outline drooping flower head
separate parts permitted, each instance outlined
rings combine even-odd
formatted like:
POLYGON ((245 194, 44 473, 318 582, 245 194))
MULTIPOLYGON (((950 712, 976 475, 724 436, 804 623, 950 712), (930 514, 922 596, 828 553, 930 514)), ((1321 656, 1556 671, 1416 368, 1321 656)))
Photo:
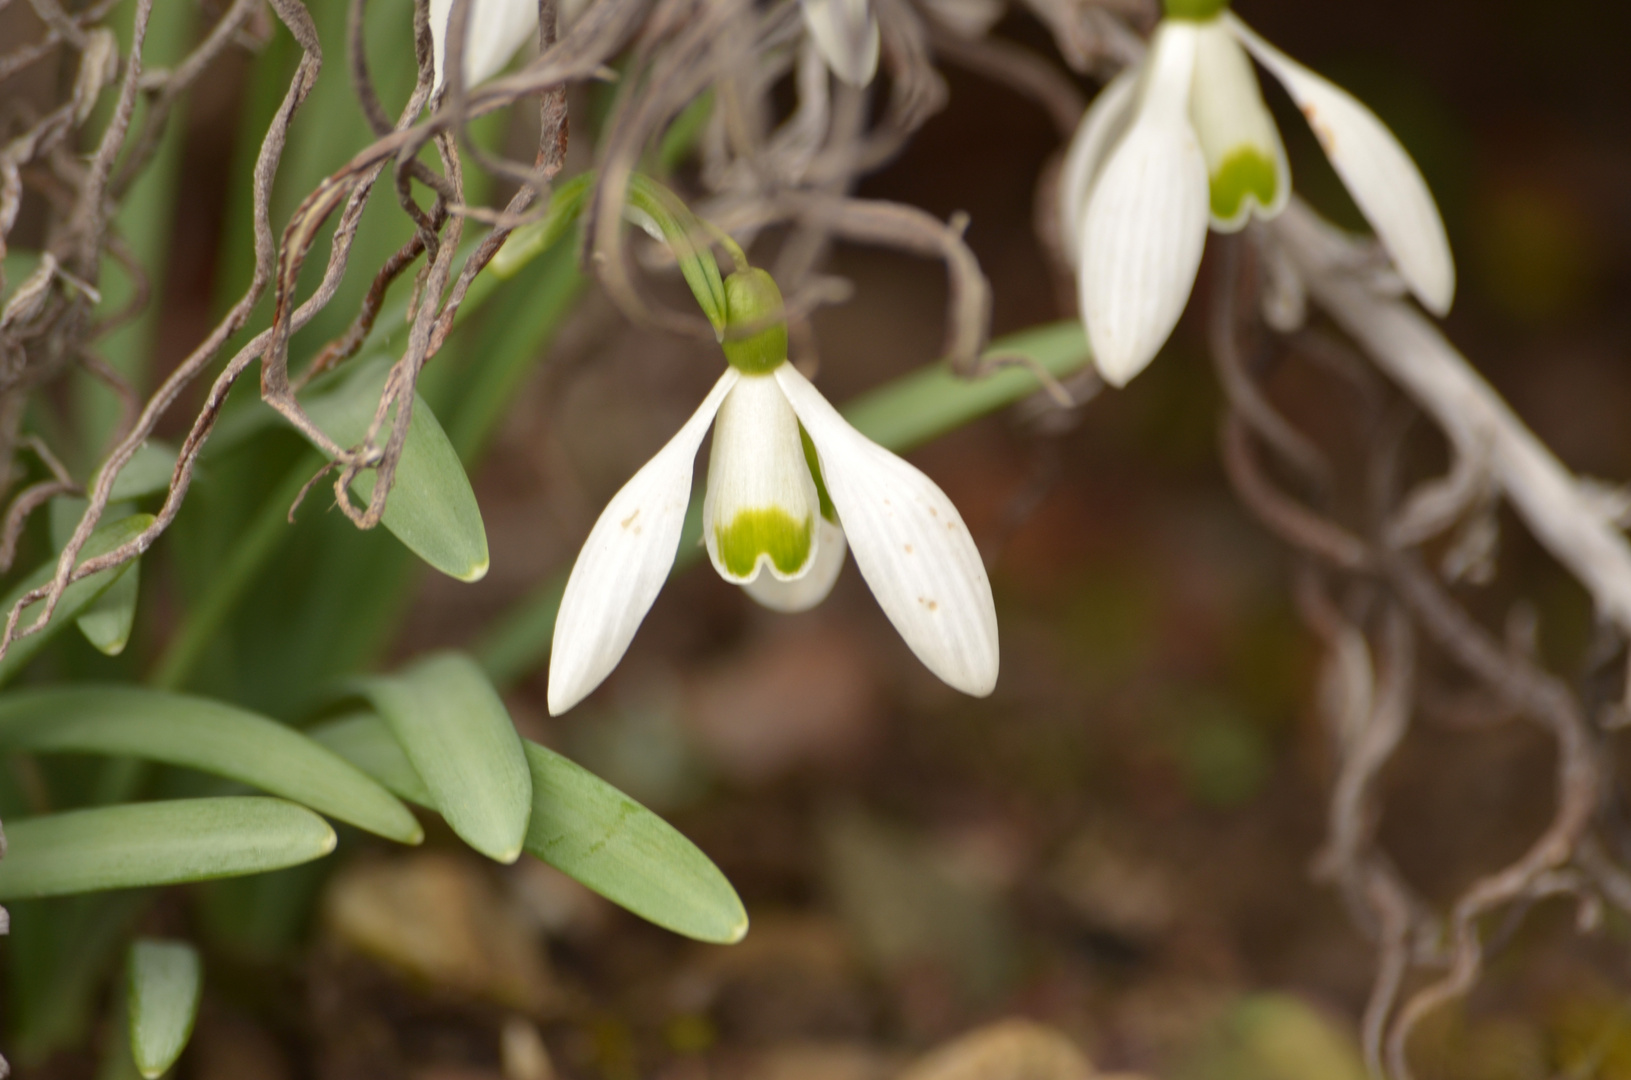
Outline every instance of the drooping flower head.
POLYGON ((1254 56, 1289 92, 1411 291, 1434 314, 1446 313, 1454 296, 1455 272, 1443 225, 1430 192, 1408 153, 1374 114, 1350 95, 1269 45, 1231 12, 1225 0, 1166 0, 1166 17, 1157 27, 1144 60, 1108 84, 1088 110, 1069 150, 1060 181, 1062 241, 1077 267, 1081 312, 1100 371, 1113 385, 1123 385, 1146 366, 1170 334, 1185 306, 1200 262, 1207 227, 1225 233, 1242 229, 1252 216, 1270 220, 1285 207, 1292 187, 1286 153, 1251 66, 1254 56))
POLYGON ((558 715, 590 693, 618 664, 673 565, 690 494, 694 458, 710 425, 714 432, 703 509, 703 541, 716 571, 769 608, 802 611, 826 598, 841 570, 847 542, 868 585, 907 644, 931 671, 958 690, 981 697, 992 691, 998 671, 997 627, 989 582, 974 542, 952 502, 925 474, 856 431, 787 360, 787 333, 779 290, 765 271, 747 268, 725 278, 726 334, 723 345, 729 366, 687 424, 612 498, 591 531, 568 579, 554 631, 548 690, 548 709, 558 715))

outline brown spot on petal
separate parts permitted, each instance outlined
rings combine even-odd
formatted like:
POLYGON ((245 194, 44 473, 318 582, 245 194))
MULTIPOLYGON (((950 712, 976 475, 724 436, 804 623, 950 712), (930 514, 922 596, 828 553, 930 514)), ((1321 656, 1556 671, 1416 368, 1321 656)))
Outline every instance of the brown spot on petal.
POLYGON ((632 514, 621 522, 621 527, 625 529, 629 529, 634 521, 637 519, 641 511, 640 508, 636 508, 632 514))

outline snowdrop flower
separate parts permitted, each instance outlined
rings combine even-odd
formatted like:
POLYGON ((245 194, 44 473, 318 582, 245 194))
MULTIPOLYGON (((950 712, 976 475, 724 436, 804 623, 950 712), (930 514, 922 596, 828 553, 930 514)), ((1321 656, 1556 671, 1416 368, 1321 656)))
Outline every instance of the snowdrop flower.
POLYGON ((1108 84, 1088 110, 1068 152, 1060 182, 1062 239, 1078 271, 1081 312, 1100 371, 1111 384, 1123 385, 1150 362, 1176 325, 1194 283, 1208 226, 1226 233, 1242 229, 1252 215, 1270 220, 1284 208, 1291 192, 1288 163, 1276 126, 1263 101, 1248 53, 1281 82, 1304 114, 1335 169, 1390 255, 1402 279, 1425 307, 1441 316, 1451 305, 1456 277, 1442 221, 1419 170, 1393 134, 1355 98, 1268 44, 1228 10, 1227 0, 1165 0, 1167 16, 1156 29, 1144 60, 1108 84))
POLYGON ((880 33, 877 19, 871 10, 869 0, 801 0, 801 6, 808 34, 831 71, 841 80, 858 88, 868 85, 876 73, 880 51, 880 33))
MULTIPOLYGON (((751 336, 723 341, 729 367, 682 429, 614 496, 593 527, 568 579, 554 630, 547 697, 550 714, 559 715, 591 692, 620 661, 673 565, 691 489, 693 460, 710 425, 714 431, 703 511, 703 538, 716 572, 767 606, 786 611, 807 609, 827 596, 844 561, 846 534, 861 572, 891 622, 923 663, 946 683, 973 696, 990 694, 998 672, 997 628, 991 590, 981 559, 963 520, 945 494, 919 470, 857 432, 787 360, 786 323, 776 323, 751 336)), ((782 298, 767 272, 752 269, 731 274, 725 281, 729 323, 740 328, 780 313, 782 298)))
MULTIPOLYGON (((479 84, 501 71, 525 43, 536 38, 538 23, 538 0, 471 0, 467 17, 463 71, 466 87, 479 84)), ((454 0, 429 0, 429 17, 433 40, 433 53, 438 88, 446 79, 446 39, 454 0)))

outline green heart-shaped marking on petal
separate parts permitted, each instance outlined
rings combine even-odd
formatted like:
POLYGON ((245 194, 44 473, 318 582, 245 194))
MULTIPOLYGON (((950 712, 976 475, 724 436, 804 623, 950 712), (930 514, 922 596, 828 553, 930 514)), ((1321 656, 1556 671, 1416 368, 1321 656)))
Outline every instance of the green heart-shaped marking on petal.
POLYGON ((1204 20, 1214 18, 1229 7, 1228 0, 1164 0, 1164 7, 1167 17, 1196 20, 1204 20))
POLYGON ((1238 220, 1248 196, 1253 198, 1259 207, 1272 207, 1278 192, 1278 177, 1275 162, 1255 148, 1247 146, 1232 152, 1210 177, 1210 203, 1213 216, 1221 220, 1238 220))
POLYGON ((813 520, 807 519, 800 523, 780 507, 740 511, 728 526, 716 526, 715 535, 719 559, 733 576, 745 579, 752 574, 761 554, 768 556, 773 566, 783 575, 792 575, 807 565, 812 553, 813 520))

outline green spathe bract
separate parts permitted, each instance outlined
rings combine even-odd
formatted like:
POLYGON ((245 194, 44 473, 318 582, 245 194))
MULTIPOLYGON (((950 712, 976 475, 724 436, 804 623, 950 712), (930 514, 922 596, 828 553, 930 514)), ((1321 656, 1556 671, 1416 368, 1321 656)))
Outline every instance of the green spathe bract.
POLYGON ((1253 198, 1259 207, 1272 207, 1278 194, 1278 181, 1275 163, 1256 148, 1247 146, 1234 151, 1220 165, 1210 178, 1210 205, 1213 216, 1222 220, 1237 220, 1248 197, 1253 198))
POLYGON ((761 509, 743 510, 727 525, 715 527, 715 538, 719 559, 730 573, 740 579, 751 576, 761 555, 767 556, 777 571, 784 575, 795 574, 808 563, 812 550, 813 520, 799 522, 779 506, 761 509))
POLYGON ((1229 0, 1164 0, 1164 7, 1167 17, 1196 20, 1205 20, 1215 18, 1229 7, 1229 0))
POLYGON ((727 321, 722 345, 727 361, 744 374, 763 375, 771 373, 787 360, 788 340, 785 321, 778 321, 748 336, 737 336, 741 330, 780 316, 784 309, 782 296, 771 275, 758 267, 732 273, 724 281, 727 305, 727 321))

